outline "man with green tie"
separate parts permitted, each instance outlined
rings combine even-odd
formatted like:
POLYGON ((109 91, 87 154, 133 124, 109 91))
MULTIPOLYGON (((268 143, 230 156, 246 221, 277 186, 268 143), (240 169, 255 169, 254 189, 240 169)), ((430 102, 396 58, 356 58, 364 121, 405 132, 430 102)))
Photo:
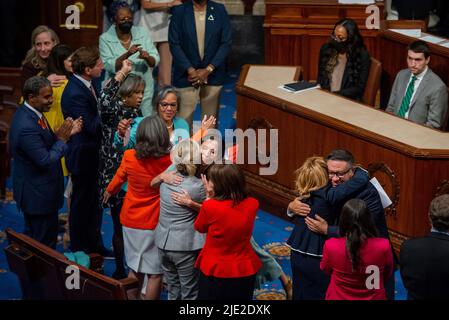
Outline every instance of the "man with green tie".
POLYGON ((426 43, 422 41, 415 41, 408 46, 407 59, 408 69, 404 69, 399 72, 394 82, 386 111, 406 119, 438 129, 442 129, 448 108, 448 102, 447 87, 439 77, 428 66, 430 59, 430 50, 426 43))

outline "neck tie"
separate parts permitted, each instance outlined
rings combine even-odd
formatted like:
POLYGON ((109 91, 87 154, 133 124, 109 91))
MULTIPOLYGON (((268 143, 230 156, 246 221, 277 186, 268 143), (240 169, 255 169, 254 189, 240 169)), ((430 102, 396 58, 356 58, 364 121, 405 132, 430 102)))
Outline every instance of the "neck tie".
POLYGON ((42 118, 41 119, 44 124, 46 128, 44 129, 47 129, 51 131, 52 131, 52 130, 44 114, 42 114, 42 118))
POLYGON ((398 112, 398 116, 404 118, 405 114, 406 114, 410 104, 414 89, 414 84, 417 77, 413 75, 411 80, 410 81, 408 86, 404 97, 401 104, 400 108, 398 112))
POLYGON ((92 85, 91 84, 90 89, 95 99, 97 100, 97 97, 94 89, 92 85))

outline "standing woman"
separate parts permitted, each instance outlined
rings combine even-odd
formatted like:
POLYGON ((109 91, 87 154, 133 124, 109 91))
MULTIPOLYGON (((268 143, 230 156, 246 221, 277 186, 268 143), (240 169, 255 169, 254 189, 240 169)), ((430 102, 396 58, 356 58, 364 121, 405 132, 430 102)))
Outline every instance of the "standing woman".
POLYGON ((321 46, 319 57, 317 83, 324 89, 342 96, 357 100, 361 100, 365 89, 370 67, 370 56, 364 44, 357 25, 352 19, 342 19, 335 24, 330 40, 321 46))
POLYGON ((172 57, 169 46, 168 39, 168 30, 170 15, 170 8, 182 4, 182 2, 178 0, 141 0, 141 16, 140 25, 148 30, 153 41, 155 43, 160 55, 160 62, 158 66, 158 87, 171 85, 172 57))
POLYGON ((326 241, 323 251, 323 258, 320 265, 321 269, 332 277, 326 293, 326 300, 387 300, 384 284, 384 281, 390 277, 393 271, 393 257, 389 240, 377 236, 377 231, 365 202, 360 199, 350 199, 342 208, 339 225, 341 238, 333 238, 326 241), (379 279, 373 281, 373 288, 367 288, 367 277, 373 274, 373 270, 378 270, 379 279))
POLYGON ((137 293, 141 292, 145 277, 149 278, 146 288, 145 299, 154 300, 159 299, 162 285, 162 271, 157 248, 155 244, 155 229, 158 223, 160 206, 160 200, 159 189, 154 186, 168 181, 170 175, 164 172, 171 165, 170 154, 171 145, 166 128, 159 116, 155 115, 143 119, 137 130, 135 149, 125 151, 120 167, 104 193, 104 202, 108 201, 111 196, 117 194, 123 184, 128 180, 128 188, 120 214, 120 220, 123 226, 123 232, 126 262, 132 273, 139 281, 139 289, 137 293))
MULTIPOLYGON (((291 248, 291 263, 293 279, 293 300, 324 300, 326 291, 329 281, 329 277, 320 270, 320 262, 322 255, 322 251, 326 236, 310 231, 305 222, 305 218, 301 216, 295 216, 295 226, 286 244, 291 248)), ((334 222, 335 217, 327 201, 328 179, 327 165, 322 157, 309 157, 297 171, 296 186, 301 201, 308 204, 311 208, 309 216, 313 217, 318 214, 330 224, 334 222)))
POLYGON ((99 45, 101 58, 103 60, 106 72, 106 80, 112 78, 121 67, 123 61, 127 59, 131 61, 133 66, 132 72, 142 77, 145 81, 145 94, 141 105, 141 109, 143 116, 150 115, 152 112, 151 100, 152 102, 154 82, 151 69, 159 63, 159 54, 152 40, 147 31, 142 28, 137 26, 133 26, 133 14, 131 9, 127 3, 123 1, 118 1, 111 4, 111 9, 114 14, 114 24, 105 32, 100 37, 99 45))
MULTIPOLYGON (((106 188, 112 179, 119 166, 122 159, 123 152, 113 146, 114 136, 118 122, 123 118, 129 119, 133 119, 141 115, 139 108, 143 98, 145 83, 141 77, 133 74, 129 74, 132 68, 132 63, 128 60, 123 60, 122 67, 104 88, 101 94, 99 106, 102 125, 102 141, 100 151, 99 181, 100 195, 102 198, 106 188)), ((112 276, 113 278, 118 279, 125 278, 126 276, 124 265, 124 254, 122 228, 119 217, 125 191, 120 191, 118 194, 110 199, 108 205, 111 210, 111 215, 113 223, 113 233, 112 242, 114 250, 116 269, 112 276)))
POLYGON ((205 244, 194 266, 200 270, 199 289, 198 300, 252 300, 256 274, 262 264, 250 244, 255 218, 259 205, 257 200, 247 195, 245 178, 238 166, 234 164, 215 164, 208 170, 209 180, 203 177, 209 199, 203 203, 199 214, 194 224, 195 229, 202 233, 207 233, 205 244))
MULTIPOLYGON (((59 38, 55 32, 55 31, 44 25, 40 25, 33 30, 31 36, 31 47, 27 53, 22 65, 21 79, 22 83, 22 87, 26 80, 37 75, 42 75, 43 71, 47 68, 47 62, 53 47, 59 44, 59 38)), ((52 87, 56 87, 62 84, 63 80, 66 80, 66 76, 62 75, 51 74, 46 77, 50 82, 52 87)))

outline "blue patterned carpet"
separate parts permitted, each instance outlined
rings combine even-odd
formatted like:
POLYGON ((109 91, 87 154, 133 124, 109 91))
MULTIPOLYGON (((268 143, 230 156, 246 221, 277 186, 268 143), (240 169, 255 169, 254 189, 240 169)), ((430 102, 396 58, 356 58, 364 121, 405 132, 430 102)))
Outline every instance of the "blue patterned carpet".
MULTIPOLYGON (((280 264, 287 275, 291 277, 291 271, 288 248, 284 244, 288 237, 292 229, 292 224, 286 221, 261 210, 259 210, 255 224, 254 233, 254 237, 260 246, 274 256, 280 264)), ((19 232, 23 232, 23 217, 18 212, 14 202, 12 200, 12 192, 8 191, 7 200, 0 203, 0 300, 4 300, 21 299, 21 292, 19 282, 16 275, 9 271, 4 249, 8 244, 4 230, 9 227, 19 232)), ((229 128, 235 128, 235 107, 236 103, 235 84, 239 72, 230 72, 228 79, 225 84, 221 98, 220 113, 218 127, 220 131, 224 134, 224 129, 229 128)), ((265 284, 263 288, 255 291, 254 298, 260 300, 282 300, 286 298, 279 279, 278 280, 265 284)), ((105 246, 112 249, 111 241, 112 235, 112 221, 108 211, 105 209, 103 221, 102 232, 105 246)), ((396 283, 396 300, 404 300, 406 296, 406 292, 402 284, 398 270, 395 275, 396 283)), ((109 260, 105 260, 105 274, 111 276, 115 268, 114 261, 109 260)), ((63 253, 62 241, 58 241, 57 250, 63 253)), ((200 112, 197 108, 194 119, 200 120, 200 112)), ((67 208, 63 207, 60 212, 62 213, 67 212, 67 208)), ((11 191, 11 178, 8 181, 8 187, 11 191)), ((162 299, 166 299, 166 293, 162 293, 162 299)))

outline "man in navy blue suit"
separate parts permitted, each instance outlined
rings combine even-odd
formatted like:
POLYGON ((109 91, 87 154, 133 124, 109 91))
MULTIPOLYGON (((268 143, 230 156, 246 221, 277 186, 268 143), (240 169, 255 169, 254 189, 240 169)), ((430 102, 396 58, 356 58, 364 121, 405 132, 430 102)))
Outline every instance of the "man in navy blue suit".
POLYGON ((14 198, 20 211, 24 213, 25 227, 25 234, 46 245, 55 248, 57 240, 58 222, 58 211, 63 204, 64 181, 61 164, 61 159, 65 154, 68 148, 66 143, 71 136, 80 132, 82 125, 81 117, 75 121, 70 118, 66 119, 59 129, 53 132, 42 113, 48 111, 53 101, 51 84, 46 78, 36 76, 27 80, 24 85, 23 94, 25 101, 16 112, 12 121, 9 139, 10 147, 14 161, 13 172, 13 188, 14 198))
POLYGON ((71 174, 73 186, 69 223, 70 232, 71 252, 82 251, 88 253, 97 252, 102 254, 104 249, 101 236, 101 229, 102 211, 100 207, 98 192, 99 151, 101 140, 101 124, 97 104, 98 94, 92 84, 92 80, 100 77, 103 69, 103 64, 97 48, 93 47, 81 47, 72 54, 72 62, 73 74, 70 78, 62 96, 61 104, 64 117, 76 118, 81 116, 84 124, 83 131, 73 137, 68 144, 68 152, 65 158, 68 170, 71 174))
POLYGON ((192 1, 187 1, 183 4, 172 8, 169 29, 169 44, 173 59, 173 85, 178 88, 181 96, 180 116, 186 120, 192 130, 193 113, 199 99, 201 107, 201 120, 205 115, 217 117, 220 95, 226 74, 226 67, 225 63, 231 47, 232 40, 231 27, 229 17, 223 5, 209 0, 196 0, 192 1))

